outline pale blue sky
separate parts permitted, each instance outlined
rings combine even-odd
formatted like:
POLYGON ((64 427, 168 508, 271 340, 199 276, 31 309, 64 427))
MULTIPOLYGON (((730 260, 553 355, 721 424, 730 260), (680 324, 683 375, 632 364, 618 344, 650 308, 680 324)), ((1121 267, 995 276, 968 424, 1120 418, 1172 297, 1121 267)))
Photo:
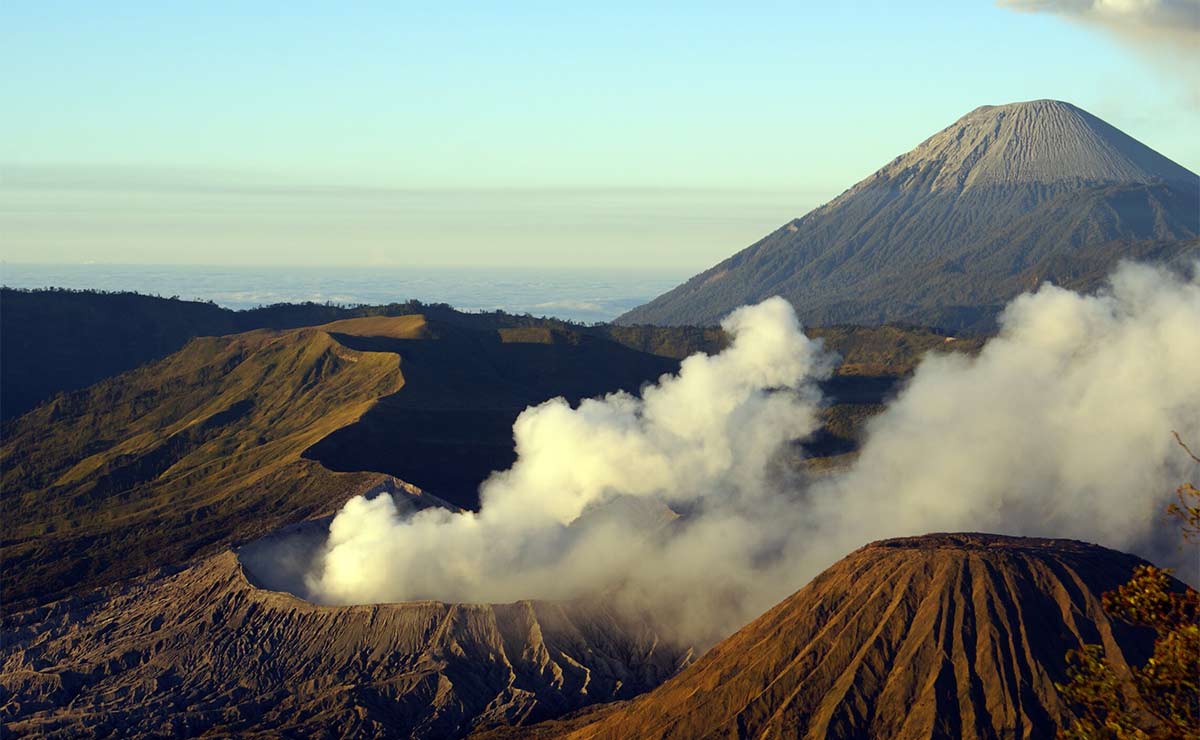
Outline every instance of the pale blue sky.
POLYGON ((1195 171, 1200 169, 1200 115, 1185 81, 1098 30, 1056 16, 963 2, 735 3, 571 3, 419 4, 396 2, 6 2, 0 9, 0 229, 4 260, 23 262, 103 262, 238 264, 647 266, 688 272, 704 268, 839 192, 978 105, 1046 97, 1068 99, 1195 171))

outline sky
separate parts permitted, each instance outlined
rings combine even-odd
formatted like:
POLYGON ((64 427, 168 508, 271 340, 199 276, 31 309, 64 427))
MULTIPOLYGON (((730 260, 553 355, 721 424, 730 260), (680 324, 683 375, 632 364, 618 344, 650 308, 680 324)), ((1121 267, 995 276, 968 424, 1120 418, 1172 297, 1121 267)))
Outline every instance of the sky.
POLYGON ((1074 102, 1196 172, 1200 167, 1200 104, 1194 83, 1200 7, 1194 0, 1026 0, 942 2, 547 3, 265 2, 10 2, 0 4, 0 258, 7 262, 244 265, 630 267, 677 270, 682 275, 704 269, 832 197, 979 105, 1049 97, 1074 102))

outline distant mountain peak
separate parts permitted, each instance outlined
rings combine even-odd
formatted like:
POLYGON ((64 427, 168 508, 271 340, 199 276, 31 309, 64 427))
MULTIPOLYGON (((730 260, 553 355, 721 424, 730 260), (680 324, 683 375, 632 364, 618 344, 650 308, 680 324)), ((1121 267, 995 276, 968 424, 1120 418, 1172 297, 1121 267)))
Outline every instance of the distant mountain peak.
POLYGON ((1190 259, 1200 248, 1200 177, 1084 110, 1060 100, 1035 100, 976 108, 830 201, 664 294, 616 319, 621 324, 714 324, 736 307, 778 294, 791 302, 806 325, 913 323, 959 331, 990 331, 1000 307, 1014 296, 1047 280, 1082 291, 1097 287, 1120 260, 1150 259, 1161 263, 1190 259))
POLYGON ((967 190, 975 188, 1032 185, 1192 182, 1196 175, 1091 114, 1067 102, 1043 99, 978 107, 889 164, 855 188, 876 186, 886 181, 903 188, 924 187, 933 190, 967 190))

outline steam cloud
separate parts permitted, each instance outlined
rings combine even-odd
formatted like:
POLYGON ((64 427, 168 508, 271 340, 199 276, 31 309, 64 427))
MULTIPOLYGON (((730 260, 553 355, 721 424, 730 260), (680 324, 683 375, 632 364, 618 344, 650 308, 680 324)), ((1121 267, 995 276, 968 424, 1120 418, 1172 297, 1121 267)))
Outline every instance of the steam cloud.
MULTIPOLYGON (((1128 44, 1173 76, 1182 76, 1184 83, 1193 87, 1200 78, 1196 71, 1200 56, 1200 0, 999 0, 998 4, 1018 11, 1047 12, 1099 29, 1128 44)), ((1191 89, 1192 103, 1200 103, 1200 97, 1191 89)))
POLYGON ((1134 41, 1165 40, 1182 45, 1195 44, 1200 35, 1200 4, 1194 0, 1000 0, 999 5, 1021 11, 1054 13, 1074 20, 1095 25, 1134 41))
POLYGON ((805 477, 782 459, 795 449, 789 443, 816 430, 821 399, 816 383, 830 373, 835 359, 803 335, 790 306, 779 297, 737 310, 722 324, 734 339, 722 354, 689 357, 675 376, 665 376, 637 397, 622 392, 571 407, 560 398, 526 410, 514 425, 518 461, 483 484, 478 514, 429 509, 402 519, 389 496, 353 499, 334 517, 323 556, 308 576, 309 598, 334 604, 432 598, 450 601, 510 601, 528 598, 569 598, 599 593, 664 621, 680 639, 708 643, 756 616, 844 554, 873 539, 938 531, 982 531, 1085 539, 1169 561, 1178 539, 1161 514, 1176 485, 1194 471, 1169 434, 1176 429, 1188 439, 1200 438, 1200 282, 1146 266, 1125 265, 1099 295, 1085 296, 1048 285, 1014 300, 1002 315, 1000 332, 975 358, 954 354, 927 357, 902 393, 871 424, 860 456, 848 471, 805 477))

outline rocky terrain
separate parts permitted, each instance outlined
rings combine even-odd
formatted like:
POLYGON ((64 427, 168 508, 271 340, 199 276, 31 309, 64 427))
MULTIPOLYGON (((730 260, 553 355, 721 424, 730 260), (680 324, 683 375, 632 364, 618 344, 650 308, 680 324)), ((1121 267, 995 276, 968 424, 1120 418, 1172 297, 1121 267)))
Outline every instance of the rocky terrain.
MULTIPOLYGON (((576 603, 449 604, 432 602, 335 607, 317 606, 287 594, 256 587, 239 554, 227 550, 188 566, 163 568, 152 574, 9 616, 0 676, 0 717, 6 737, 89 737, 240 736, 457 738, 482 727, 523 725, 596 703, 632 697, 662 682, 690 660, 691 651, 659 639, 647 626, 618 617, 601 600, 576 603)), ((415 491, 394 489, 396 500, 423 503, 415 491)))
POLYGON ((791 301, 806 324, 907 322, 956 330, 988 331, 1000 307, 1013 296, 1046 281, 1087 290, 1101 283, 1120 259, 1183 260, 1200 253, 1200 177, 1083 110, 1061 101, 1042 100, 976 109, 823 206, 788 223, 750 247, 617 320, 626 324, 711 324, 734 307, 779 294, 791 301))
POLYGON ((937 534, 871 543, 840 561, 792 596, 720 644, 666 684, 640 698, 539 727, 535 735, 495 732, 488 737, 640 738, 859 738, 909 740, 965 738, 1050 738, 1071 716, 1054 686, 1066 678, 1065 652, 1086 643, 1101 643, 1106 657, 1117 666, 1142 663, 1149 655, 1151 637, 1107 618, 1100 604, 1100 594, 1127 580, 1140 559, 1086 543, 980 534, 937 534))
MULTIPOLYGON (((792 596, 693 662, 692 651, 659 636, 648 624, 613 610, 602 598, 571 603, 315 605, 279 590, 255 569, 255 548, 277 548, 281 539, 323 536, 326 519, 300 524, 240 548, 10 615, 0 679, 0 720, 10 736, 81 737, 252 736, 447 738, 802 738, 1048 738, 1071 717, 1054 684, 1066 678, 1066 651, 1093 642, 1118 669, 1146 661, 1152 636, 1107 618, 1099 595, 1125 581, 1141 559, 1081 542, 972 534, 938 534, 875 542, 845 557, 792 596)), ((416 489, 393 482, 377 490, 407 508, 446 505, 416 489)))

